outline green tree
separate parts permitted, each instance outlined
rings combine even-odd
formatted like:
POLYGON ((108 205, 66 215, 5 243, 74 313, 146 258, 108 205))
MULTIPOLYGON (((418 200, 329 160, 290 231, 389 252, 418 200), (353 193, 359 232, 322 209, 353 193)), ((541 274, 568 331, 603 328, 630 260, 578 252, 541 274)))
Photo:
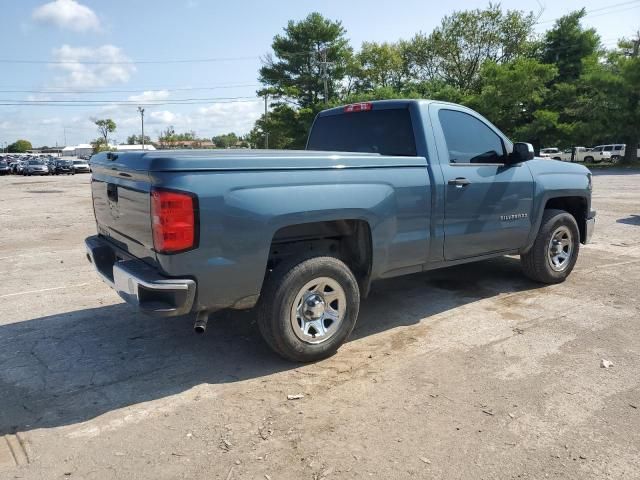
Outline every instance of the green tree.
POLYGON ((273 53, 266 56, 259 74, 260 81, 276 95, 290 99, 303 108, 316 105, 321 99, 327 101, 335 95, 346 73, 347 60, 351 54, 351 48, 345 36, 346 32, 340 21, 331 21, 315 11, 299 22, 289 21, 282 34, 274 37, 272 45, 273 53), (325 76, 326 78, 329 98, 325 98, 324 91, 325 76))
POLYGON ((100 135, 104 140, 104 144, 108 144, 108 134, 115 132, 116 128, 116 123, 112 119, 108 118, 106 119, 92 119, 93 123, 97 126, 97 129, 100 135))
POLYGON ((231 132, 231 133, 224 134, 212 137, 212 140, 218 148, 229 148, 235 146, 238 141, 239 141, 239 137, 235 133, 231 132))
MULTIPOLYGON (((135 135, 135 134, 127 137, 126 144, 131 145, 137 145, 142 144, 142 136, 140 135, 135 135)), ((150 144, 151 142, 151 138, 145 134, 144 139, 144 143, 146 144, 150 144)))
POLYGON ((175 130, 173 126, 169 126, 164 130, 162 131, 158 137, 158 142, 161 148, 166 148, 172 144, 175 140, 175 130))
POLYGON ((105 151, 109 151, 113 150, 109 145, 106 140, 102 137, 97 138, 91 142, 91 144, 93 148, 93 152, 94 154, 105 151))
POLYGON ((561 17, 556 21, 553 28, 546 32, 543 43, 541 59, 546 63, 555 65, 559 71, 556 79, 558 83, 575 81, 581 75, 586 58, 598 54, 600 40, 594 28, 586 29, 581 26, 581 19, 587 14, 584 8, 561 17))
POLYGON ((484 63, 480 73, 481 84, 479 94, 467 98, 464 102, 488 118, 510 137, 518 140, 532 142, 537 148, 555 142, 559 128, 557 116, 545 110, 545 105, 549 92, 549 84, 557 76, 557 69, 552 65, 544 64, 533 58, 520 58, 510 62, 499 64, 492 62, 484 63))
POLYGON ((273 109, 269 112, 266 121, 264 116, 257 120, 254 128, 246 138, 253 146, 262 147, 265 145, 265 132, 269 133, 269 147, 276 149, 301 149, 305 147, 309 130, 315 116, 323 107, 320 106, 304 108, 294 108, 289 105, 280 103, 274 105, 273 109))
POLYGON ((607 132, 610 139, 621 139, 626 145, 624 163, 631 163, 637 161, 637 149, 640 142, 640 32, 635 40, 622 40, 619 44, 619 48, 609 54, 605 62, 596 64, 584 77, 584 81, 588 86, 593 94, 592 99, 597 99, 598 117, 598 123, 603 130, 607 132))
POLYGON ((418 34, 412 39, 407 49, 412 62, 408 67, 413 71, 423 72, 424 80, 439 79, 449 85, 464 91, 477 91, 479 84, 480 70, 485 62, 505 63, 524 55, 531 55, 535 49, 535 44, 532 40, 533 36, 533 26, 536 20, 533 14, 514 10, 503 12, 498 4, 489 4, 488 8, 456 12, 449 16, 445 16, 438 27, 430 35, 418 34))
POLYGON ((8 152, 13 153, 24 153, 33 148, 32 145, 28 140, 20 139, 11 144, 8 145, 8 152))
POLYGON ((364 42, 359 52, 353 56, 353 61, 349 62, 347 71, 353 81, 352 91, 368 91, 380 88, 392 88, 398 91, 403 90, 407 81, 409 80, 403 48, 401 43, 386 43, 364 42))

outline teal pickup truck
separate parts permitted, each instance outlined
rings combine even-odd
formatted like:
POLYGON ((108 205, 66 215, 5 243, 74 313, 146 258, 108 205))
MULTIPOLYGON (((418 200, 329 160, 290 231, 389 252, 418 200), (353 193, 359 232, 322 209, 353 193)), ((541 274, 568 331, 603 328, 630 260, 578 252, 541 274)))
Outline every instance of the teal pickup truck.
POLYGON ((564 281, 575 266, 581 242, 588 243, 594 229, 595 212, 591 210, 592 177, 588 169, 579 165, 535 158, 530 143, 513 143, 484 117, 464 106, 429 100, 396 100, 354 104, 321 112, 314 121, 305 151, 243 150, 209 150, 102 153, 92 158, 92 194, 98 234, 86 239, 87 255, 103 279, 127 301, 146 313, 169 316, 195 314, 195 330, 204 332, 209 314, 219 309, 256 309, 259 327, 266 342, 281 356, 294 361, 313 361, 334 353, 354 329, 361 299, 368 294, 372 281, 505 255, 520 255, 525 276, 548 285, 564 281))

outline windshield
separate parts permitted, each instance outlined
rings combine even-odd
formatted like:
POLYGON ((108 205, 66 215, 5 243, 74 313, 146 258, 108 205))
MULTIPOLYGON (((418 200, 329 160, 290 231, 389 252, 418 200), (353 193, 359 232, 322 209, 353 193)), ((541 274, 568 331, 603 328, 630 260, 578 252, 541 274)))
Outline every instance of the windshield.
POLYGON ((405 108, 376 110, 323 116, 317 118, 312 128, 307 147, 308 150, 334 151, 374 153, 385 155, 416 156, 416 147, 409 110, 405 108))
POLYGON ((79 160, 75 160, 74 162, 73 160, 73 164, 77 164, 75 165, 82 164, 86 164, 86 161, 79 160))
POLYGON ((30 165, 42 165, 43 163, 42 161, 38 160, 31 160, 27 163, 30 165))
POLYGON ((58 161, 57 164, 60 165, 67 166, 71 164, 71 162, 66 160, 60 160, 62 161, 58 161))

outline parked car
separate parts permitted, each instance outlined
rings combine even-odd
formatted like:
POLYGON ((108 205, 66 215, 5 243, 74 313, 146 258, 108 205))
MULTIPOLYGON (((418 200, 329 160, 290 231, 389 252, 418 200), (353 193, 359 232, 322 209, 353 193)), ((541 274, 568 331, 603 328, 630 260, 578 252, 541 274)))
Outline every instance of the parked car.
MULTIPOLYGON (((625 155, 626 149, 626 144, 610 144, 606 145, 601 145, 594 147, 594 151, 596 148, 598 151, 609 152, 611 156, 611 161, 618 161, 622 159, 625 155)), ((637 149, 636 156, 638 158, 640 158, 640 144, 637 149)))
POLYGON ((613 145, 607 145, 609 146, 602 145, 591 147, 590 151, 591 153, 585 156, 585 161, 590 162, 598 163, 602 161, 611 161, 613 157, 613 145), (591 159, 587 158, 591 157, 591 159))
POLYGON ((9 165, 6 160, 2 159, 0 159, 0 175, 4 175, 3 176, 11 173, 11 169, 10 169, 9 165))
POLYGON ((349 105, 320 112, 313 124, 305 151, 214 151, 103 152, 92 157, 93 179, 91 186, 97 234, 86 239, 87 256, 102 277, 121 297, 145 313, 167 316, 196 313, 195 331, 204 332, 209 313, 225 308, 246 309, 257 306, 257 324, 267 344, 280 355, 293 361, 313 361, 332 355, 347 338, 355 326, 361 298, 368 296, 372 281, 505 255, 520 254, 524 274, 537 282, 552 284, 564 281, 575 266, 581 244, 589 241, 595 226, 595 212, 591 210, 592 179, 589 170, 580 165, 535 158, 531 144, 514 143, 481 115, 461 105, 426 100, 393 100, 349 105))
POLYGON ((55 173, 55 160, 51 158, 46 158, 44 161, 47 166, 50 175, 51 175, 55 173))
POLYGON ((560 154, 560 160, 571 162, 579 162, 598 163, 604 161, 611 161, 611 153, 608 151, 598 150, 594 150, 590 148, 579 146, 566 149, 560 154))
MULTIPOLYGON (((560 160, 564 161, 573 162, 584 162, 586 156, 591 158, 587 161, 593 162, 593 158, 594 154, 591 149, 586 147, 580 146, 569 148, 562 151, 560 155, 560 160)), ((597 156, 600 158, 600 155, 597 156)))
POLYGON ((552 158, 558 160, 560 160, 560 151, 559 149, 555 147, 550 147, 552 148, 544 148, 540 150, 540 152, 539 157, 544 158, 552 158))
POLYGON ((44 161, 36 159, 31 159, 33 160, 28 160, 23 168, 22 173, 24 175, 30 176, 31 175, 49 175, 49 171, 48 167, 44 161))
POLYGON ((91 168, 86 160, 82 160, 78 159, 80 160, 72 160, 73 164, 74 172, 77 173, 87 173, 91 172, 91 168))
POLYGON ((69 175, 74 175, 75 172, 72 160, 56 160, 54 166, 54 175, 60 175, 64 174, 69 175))

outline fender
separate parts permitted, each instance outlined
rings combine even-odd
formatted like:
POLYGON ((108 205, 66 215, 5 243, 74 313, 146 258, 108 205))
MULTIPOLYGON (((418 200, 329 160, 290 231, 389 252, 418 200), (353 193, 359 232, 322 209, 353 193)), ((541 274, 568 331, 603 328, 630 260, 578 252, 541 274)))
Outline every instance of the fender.
POLYGON ((586 219, 591 206, 591 191, 589 186, 588 169, 580 165, 572 164, 551 160, 532 160, 526 163, 531 170, 534 178, 534 200, 532 210, 534 215, 532 219, 532 227, 524 247, 518 253, 526 253, 531 249, 538 233, 546 205, 552 200, 567 198, 580 198, 584 200, 585 207, 584 218, 577 218, 580 230, 584 232, 586 219))

